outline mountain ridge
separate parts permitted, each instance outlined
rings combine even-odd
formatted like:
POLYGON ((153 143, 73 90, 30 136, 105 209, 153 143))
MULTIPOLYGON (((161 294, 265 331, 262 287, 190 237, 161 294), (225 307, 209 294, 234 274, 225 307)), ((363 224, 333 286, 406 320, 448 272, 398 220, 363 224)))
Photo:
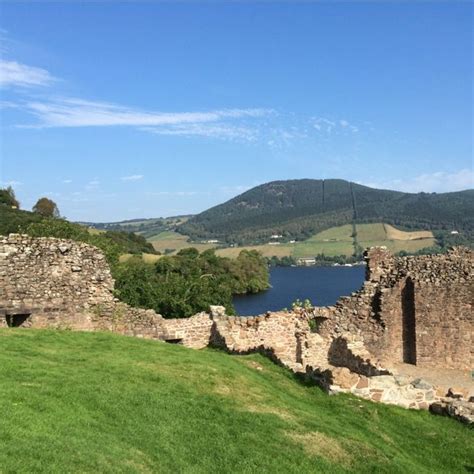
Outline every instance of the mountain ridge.
POLYGON ((273 181, 257 186, 225 202, 192 217, 177 227, 177 231, 190 236, 192 239, 215 238, 228 242, 246 243, 264 241, 274 233, 281 234, 285 237, 303 239, 315 233, 336 225, 381 221, 406 228, 433 229, 447 229, 454 228, 470 231, 474 230, 474 189, 445 193, 406 193, 398 191, 373 188, 349 181, 336 179, 323 180, 311 179, 273 181))

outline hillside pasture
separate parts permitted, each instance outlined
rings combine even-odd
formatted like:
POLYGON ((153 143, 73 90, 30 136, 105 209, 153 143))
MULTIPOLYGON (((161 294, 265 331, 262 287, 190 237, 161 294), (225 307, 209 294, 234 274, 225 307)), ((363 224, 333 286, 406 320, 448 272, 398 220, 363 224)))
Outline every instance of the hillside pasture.
POLYGON ((454 420, 416 411, 378 404, 346 395, 329 396, 318 388, 302 382, 290 372, 260 355, 234 356, 214 350, 192 350, 182 346, 106 333, 90 333, 20 329, 0 329, 2 348, 0 352, 0 395, 3 402, 2 421, 0 425, 0 471, 7 473, 25 472, 44 473, 90 472, 111 473, 123 472, 196 473, 345 473, 442 473, 469 472, 473 466, 474 450, 471 429, 454 420))
POLYGON ((148 239, 156 250, 164 254, 166 250, 173 250, 170 255, 176 254, 180 250, 186 248, 193 247, 201 252, 205 250, 215 248, 216 244, 209 244, 188 242, 189 237, 173 231, 164 231, 148 239))
MULTIPOLYGON (((353 240, 353 225, 343 225, 325 230, 303 241, 298 241, 294 244, 284 243, 273 245, 269 244, 222 248, 216 250, 217 255, 225 257, 236 258, 243 249, 260 251, 266 257, 276 256, 280 258, 286 256, 291 256, 295 258, 310 258, 320 254, 332 257, 340 255, 350 256, 354 253, 353 240)), ((406 251, 411 252, 437 245, 431 231, 424 231, 404 232, 384 223, 375 223, 371 224, 356 224, 357 240, 361 247, 385 246, 393 252, 406 251)), ((209 244, 188 242, 189 237, 173 231, 166 231, 147 239, 152 243, 154 248, 162 253, 167 249, 173 249, 172 255, 184 248, 195 247, 201 252, 211 248, 216 248, 217 244, 209 244)))

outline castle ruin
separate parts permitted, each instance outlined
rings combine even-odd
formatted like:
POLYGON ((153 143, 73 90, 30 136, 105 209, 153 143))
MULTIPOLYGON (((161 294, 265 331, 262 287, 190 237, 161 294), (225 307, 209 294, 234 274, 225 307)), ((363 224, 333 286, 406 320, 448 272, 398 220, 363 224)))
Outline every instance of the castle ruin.
POLYGON ((114 283, 101 250, 84 243, 51 238, 34 238, 24 235, 12 234, 0 239, 0 327, 52 328, 91 331, 113 331, 121 334, 183 344, 198 349, 212 344, 233 353, 263 352, 296 372, 304 373, 331 391, 349 391, 365 398, 415 408, 425 408, 442 397, 435 387, 421 385, 397 376, 391 367, 401 363, 422 367, 471 370, 474 366, 474 252, 464 248, 456 248, 443 255, 411 257, 395 257, 383 248, 372 248, 366 254, 366 281, 360 290, 328 307, 317 307, 310 311, 300 310, 275 312, 253 317, 226 316, 224 308, 212 307, 210 313, 203 313, 184 319, 166 319, 151 310, 132 308, 118 301, 113 294, 114 283))

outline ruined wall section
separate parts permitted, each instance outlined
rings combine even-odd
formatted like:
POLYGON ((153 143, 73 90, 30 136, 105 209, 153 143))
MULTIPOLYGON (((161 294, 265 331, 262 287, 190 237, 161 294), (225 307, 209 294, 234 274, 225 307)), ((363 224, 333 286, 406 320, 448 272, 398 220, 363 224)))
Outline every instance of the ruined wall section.
POLYGON ((384 249, 374 248, 367 253, 367 280, 361 290, 349 297, 341 298, 335 306, 316 308, 316 316, 321 320, 320 331, 326 337, 336 338, 340 333, 349 332, 360 336, 373 356, 387 363, 407 362, 423 366, 465 369, 471 369, 474 364, 474 253, 464 248, 457 248, 443 255, 396 258, 384 249))
POLYGON ((87 244, 65 240, 48 238, 34 238, 24 235, 12 234, 8 237, 0 237, 0 317, 0 326, 7 326, 7 315, 12 322, 15 315, 31 315, 23 326, 47 327, 51 325, 66 324, 74 329, 89 329, 91 325, 89 317, 94 306, 113 303, 113 280, 103 254, 96 248, 87 244))
POLYGON ((303 314, 284 312, 268 313, 254 317, 217 316, 213 318, 214 323, 211 343, 234 353, 246 353, 258 351, 266 354, 294 370, 301 371, 309 364, 314 365, 327 366, 327 354, 328 348, 326 343, 319 334, 312 333, 309 326, 307 316, 303 314))

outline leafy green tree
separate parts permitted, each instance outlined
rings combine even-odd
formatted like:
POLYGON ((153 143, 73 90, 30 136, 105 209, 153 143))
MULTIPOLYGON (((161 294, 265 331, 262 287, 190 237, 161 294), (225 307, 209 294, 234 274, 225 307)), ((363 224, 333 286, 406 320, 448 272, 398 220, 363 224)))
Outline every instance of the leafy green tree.
POLYGON ((2 204, 15 208, 19 208, 20 204, 15 195, 15 193, 12 187, 10 186, 9 186, 5 189, 0 189, 0 204, 2 204))
POLYGON ((59 218, 60 216, 59 210, 56 203, 50 199, 42 196, 32 208, 33 212, 37 213, 44 217, 59 218))
POLYGON ((165 317, 188 317, 200 311, 207 311, 210 305, 221 305, 226 307, 228 314, 234 314, 232 299, 233 294, 259 291, 268 288, 268 267, 265 259, 255 251, 243 251, 237 259, 233 260, 217 256, 214 250, 207 250, 201 254, 194 248, 181 250, 176 256, 163 256, 153 265, 145 263, 140 259, 132 259, 119 265, 115 273, 117 296, 130 305, 153 309, 165 317))

